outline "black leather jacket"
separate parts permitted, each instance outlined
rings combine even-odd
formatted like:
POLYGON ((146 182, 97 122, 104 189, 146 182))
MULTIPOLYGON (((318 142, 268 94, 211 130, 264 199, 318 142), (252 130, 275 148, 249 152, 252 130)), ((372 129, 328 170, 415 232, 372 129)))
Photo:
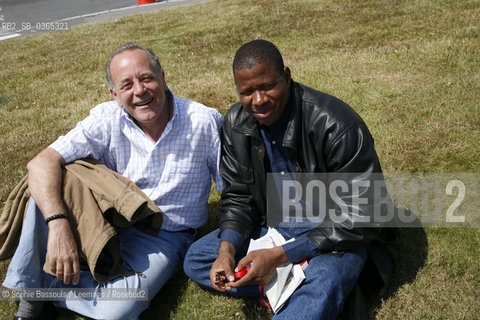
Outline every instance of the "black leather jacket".
MULTIPOLYGON (((291 159, 295 166, 297 172, 320 172, 357 173, 360 180, 365 174, 382 172, 374 146, 374 142, 365 123, 348 105, 336 98, 297 83, 292 80, 289 104, 294 109, 291 113, 283 143, 289 149, 291 159)), ((266 213, 266 172, 264 162, 267 157, 257 120, 245 111, 240 102, 231 107, 225 118, 222 136, 222 156, 220 169, 227 186, 222 194, 220 226, 220 230, 233 229, 241 233, 245 240, 256 226, 265 225, 266 213)), ((382 228, 354 228, 349 220, 342 223, 333 223, 329 226, 314 229, 308 233, 308 237, 317 245, 322 253, 338 252, 350 250, 363 246, 378 238, 382 228)), ((361 212, 362 215, 371 215, 371 212, 361 212)))

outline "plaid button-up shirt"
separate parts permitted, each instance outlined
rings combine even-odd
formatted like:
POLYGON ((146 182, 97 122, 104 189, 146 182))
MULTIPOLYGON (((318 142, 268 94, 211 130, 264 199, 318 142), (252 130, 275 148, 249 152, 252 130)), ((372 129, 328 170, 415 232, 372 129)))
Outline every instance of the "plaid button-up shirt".
POLYGON ((110 168, 135 182, 142 191, 153 200, 164 213, 164 221, 162 229, 174 231, 201 227, 207 220, 207 204, 211 186, 211 176, 215 180, 217 189, 222 191, 224 184, 219 172, 219 164, 221 148, 220 131, 224 120, 218 111, 195 102, 176 97, 169 93, 173 100, 174 110, 172 119, 168 123, 162 135, 156 143, 149 139, 145 134, 132 120, 131 116, 114 101, 102 103, 91 110, 90 115, 64 136, 59 137, 50 147, 59 152, 67 163, 82 158, 90 157, 98 160, 110 168))

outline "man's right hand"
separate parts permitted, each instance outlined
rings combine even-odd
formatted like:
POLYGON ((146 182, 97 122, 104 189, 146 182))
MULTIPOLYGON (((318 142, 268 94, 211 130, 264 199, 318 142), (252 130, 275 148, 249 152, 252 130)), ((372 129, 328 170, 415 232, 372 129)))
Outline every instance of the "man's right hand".
POLYGON ((55 219, 48 223, 49 228, 47 250, 49 257, 49 263, 50 269, 60 281, 61 279, 67 285, 71 280, 73 285, 77 285, 79 281, 80 269, 77 245, 72 233, 70 225, 67 219, 55 219))
POLYGON ((213 289, 221 292, 225 292, 231 290, 231 286, 229 284, 235 281, 235 278, 233 273, 233 269, 235 265, 234 257, 235 255, 235 249, 231 243, 225 241, 221 241, 220 247, 217 258, 213 264, 209 274, 213 289), (215 281, 218 279, 218 275, 222 275, 223 274, 226 276, 228 280, 227 282, 219 281, 215 281))
MULTIPOLYGON (((61 155, 55 150, 47 147, 28 163, 27 168, 29 173, 28 184, 31 195, 46 218, 52 215, 66 212, 62 197, 62 186, 63 182, 62 173, 62 166, 66 163, 61 155)), ((78 251, 68 219, 55 219, 48 223, 49 230, 48 237, 47 249, 49 257, 49 265, 52 272, 56 274, 57 278, 64 281, 67 285, 72 279, 72 284, 76 285, 78 283, 80 271, 79 264, 78 251)))

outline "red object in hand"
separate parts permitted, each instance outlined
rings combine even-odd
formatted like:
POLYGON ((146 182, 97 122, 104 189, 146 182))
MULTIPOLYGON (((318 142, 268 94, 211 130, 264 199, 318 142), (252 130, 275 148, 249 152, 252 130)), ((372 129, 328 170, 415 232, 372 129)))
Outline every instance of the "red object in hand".
POLYGON ((245 267, 239 270, 239 271, 234 273, 234 275, 236 279, 237 280, 245 276, 248 272, 250 268, 249 267, 245 267))

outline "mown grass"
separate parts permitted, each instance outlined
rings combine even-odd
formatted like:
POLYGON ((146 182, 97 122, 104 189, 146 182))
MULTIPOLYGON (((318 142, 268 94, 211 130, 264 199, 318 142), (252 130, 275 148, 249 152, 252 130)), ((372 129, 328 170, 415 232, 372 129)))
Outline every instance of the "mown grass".
MULTIPOLYGON (((231 73, 231 62, 236 49, 243 43, 255 38, 264 38, 277 43, 295 80, 334 95, 349 103, 363 117, 373 134, 384 172, 478 172, 480 161, 480 109, 480 1, 437 1, 431 0, 399 1, 227 0, 208 2, 75 27, 70 32, 38 35, 0 42, 0 200, 4 202, 9 192, 24 174, 27 161, 56 138, 70 129, 97 103, 111 99, 104 81, 103 66, 111 50, 121 43, 134 40, 145 44, 158 54, 165 70, 168 84, 175 94, 212 106, 224 113, 236 99, 231 73)), ((390 289, 380 297, 368 296, 371 317, 381 319, 480 319, 480 230, 476 228, 426 228, 402 230, 400 246, 401 261, 390 289)), ((203 290, 180 274, 169 282, 141 318, 146 319, 267 319, 271 316, 256 300, 230 298, 203 290)), ((219 195, 213 190, 210 202, 211 222, 199 232, 204 234, 217 226, 219 195)), ((13 302, 0 302, 0 319, 12 318, 16 309, 13 302)), ((0 264, 0 279, 4 277, 8 261, 0 264)), ((75 318, 70 312, 62 312, 62 318, 75 318)))

